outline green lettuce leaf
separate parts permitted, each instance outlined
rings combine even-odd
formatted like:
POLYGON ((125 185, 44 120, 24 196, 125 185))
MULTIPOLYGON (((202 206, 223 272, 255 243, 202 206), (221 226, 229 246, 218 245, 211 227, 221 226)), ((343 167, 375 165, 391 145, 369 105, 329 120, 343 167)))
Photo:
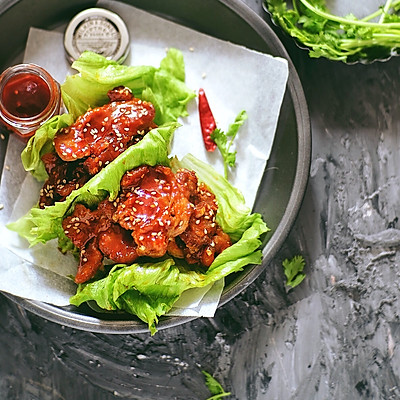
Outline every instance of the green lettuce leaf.
POLYGON ((236 188, 230 184, 228 180, 221 175, 216 173, 214 169, 208 164, 198 159, 191 154, 187 154, 182 160, 173 159, 172 162, 174 169, 185 168, 195 171, 200 181, 206 184, 216 197, 219 205, 217 216, 217 221, 222 228, 224 232, 228 233, 233 240, 237 240, 242 236, 243 232, 253 224, 253 220, 261 217, 256 214, 250 214, 251 210, 246 204, 242 193, 236 188))
POLYGON ((29 140, 21 155, 21 159, 25 170, 31 173, 37 180, 42 181, 46 180, 47 176, 48 176, 41 158, 45 154, 46 154, 54 150, 53 140, 57 131, 62 128, 68 127, 70 125, 74 122, 74 118, 68 114, 64 114, 55 116, 43 124, 29 140))
POLYGON ((249 264, 261 264, 262 254, 259 249, 261 244, 260 236, 269 230, 259 214, 250 214, 249 208, 245 206, 243 195, 221 176, 210 166, 188 155, 181 162, 174 158, 171 165, 175 169, 184 167, 193 169, 204 183, 214 192, 219 204, 217 215, 218 222, 229 228, 231 237, 235 237, 235 243, 217 256, 207 271, 203 272, 194 270, 181 261, 177 261, 169 257, 160 262, 115 266, 107 277, 100 280, 80 285, 77 294, 71 298, 70 303, 78 306, 87 301, 95 301, 99 307, 109 310, 124 310, 137 316, 142 320, 147 323, 152 334, 157 331, 156 327, 159 317, 166 314, 184 291, 193 288, 206 286, 242 269, 249 264))
POLYGON ((62 87, 62 95, 64 103, 69 112, 76 118, 84 113, 90 108, 101 106, 108 101, 107 92, 117 86, 123 85, 130 88, 135 96, 143 99, 152 102, 156 110, 155 124, 161 125, 167 122, 176 121, 178 117, 187 115, 186 107, 188 102, 195 97, 195 92, 187 87, 185 83, 185 72, 183 55, 179 50, 171 48, 161 62, 159 68, 148 66, 131 66, 121 65, 114 61, 92 52, 86 51, 71 66, 80 73, 67 77, 62 87))
POLYGON ((74 191, 62 202, 57 202, 52 206, 41 209, 37 207, 32 208, 27 214, 16 221, 7 225, 9 229, 17 232, 21 236, 26 238, 30 244, 44 243, 52 239, 59 238, 62 234, 62 220, 69 213, 73 211, 73 207, 76 202, 83 203, 90 207, 95 205, 108 196, 113 200, 119 192, 121 178, 125 172, 143 164, 153 165, 160 164, 168 165, 169 161, 168 156, 169 145, 173 134, 178 125, 175 121, 152 130, 137 144, 129 148, 80 188, 74 191))

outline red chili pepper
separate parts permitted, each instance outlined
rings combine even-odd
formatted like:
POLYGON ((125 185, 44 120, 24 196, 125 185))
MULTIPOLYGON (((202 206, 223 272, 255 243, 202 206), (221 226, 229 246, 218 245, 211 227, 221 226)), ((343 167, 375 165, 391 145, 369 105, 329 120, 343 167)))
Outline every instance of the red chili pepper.
POLYGON ((215 142, 211 138, 211 134, 216 128, 216 123, 211 110, 204 90, 199 88, 199 100, 198 107, 201 127, 204 144, 207 151, 213 152, 217 146, 215 142))

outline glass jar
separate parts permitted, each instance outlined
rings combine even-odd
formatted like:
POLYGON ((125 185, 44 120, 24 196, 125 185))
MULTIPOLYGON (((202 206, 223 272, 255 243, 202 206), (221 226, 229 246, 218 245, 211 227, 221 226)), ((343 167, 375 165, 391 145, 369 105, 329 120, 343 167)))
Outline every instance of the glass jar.
POLYGON ((43 68, 34 64, 19 64, 6 69, 0 76, 0 122, 9 131, 17 134, 22 140, 27 141, 36 131, 41 125, 55 115, 59 114, 61 105, 61 91, 59 83, 53 79, 51 75, 43 68))

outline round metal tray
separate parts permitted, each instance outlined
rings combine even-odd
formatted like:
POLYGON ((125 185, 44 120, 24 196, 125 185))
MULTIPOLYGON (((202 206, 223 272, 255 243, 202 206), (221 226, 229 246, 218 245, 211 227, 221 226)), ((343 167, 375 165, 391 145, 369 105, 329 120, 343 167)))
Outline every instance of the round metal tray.
MULTIPOLYGON (((261 265, 249 266, 239 273, 228 277, 219 305, 220 307, 241 292, 253 282, 267 266, 282 245, 290 230, 298 213, 306 187, 309 173, 311 150, 311 137, 309 116, 306 101, 298 75, 284 47, 267 23, 240 0, 147 0, 133 0, 125 2, 215 37, 287 59, 289 63, 289 76, 272 151, 256 199, 254 210, 265 216, 271 231, 265 239, 263 247, 263 261, 261 265)), ((7 37, 7 41, 1 45, 1 52, 10 56, 0 67, 4 68, 17 60, 25 45, 28 31, 31 25, 43 29, 56 27, 66 23, 78 12, 96 4, 90 1, 73 0, 66 2, 60 0, 31 2, 27 0, 20 0, 0 5, 0 37, 7 37)), ((51 321, 67 326, 92 332, 124 334, 146 332, 148 326, 134 317, 124 314, 97 313, 86 305, 77 308, 72 306, 62 308, 40 302, 23 299, 3 293, 26 309, 51 321)), ((166 316, 159 319, 158 329, 163 329, 187 322, 195 318, 171 317, 166 316)), ((1 148, 0 162, 4 156, 5 149, 1 148)))

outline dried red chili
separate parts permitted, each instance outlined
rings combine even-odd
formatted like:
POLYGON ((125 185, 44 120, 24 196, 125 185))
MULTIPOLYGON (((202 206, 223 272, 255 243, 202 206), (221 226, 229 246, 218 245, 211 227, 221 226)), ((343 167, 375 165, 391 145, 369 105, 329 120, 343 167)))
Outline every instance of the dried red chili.
POLYGON ((199 99, 198 106, 200 121, 203 139, 206 150, 212 152, 216 149, 217 145, 211 138, 211 134, 216 128, 216 123, 208 102, 204 89, 199 89, 199 93, 198 97, 199 99))

